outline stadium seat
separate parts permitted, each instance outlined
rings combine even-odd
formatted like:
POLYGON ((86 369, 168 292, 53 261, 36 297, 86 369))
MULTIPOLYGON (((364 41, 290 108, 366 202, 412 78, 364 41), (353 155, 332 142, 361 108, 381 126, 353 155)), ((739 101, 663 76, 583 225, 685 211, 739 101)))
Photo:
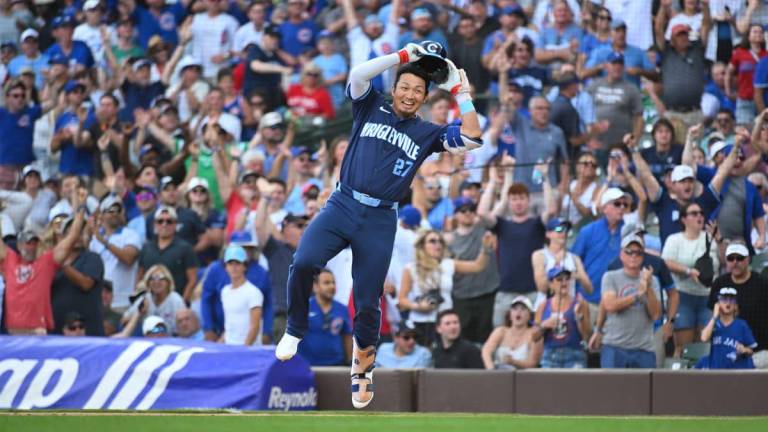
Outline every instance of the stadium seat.
POLYGON ((687 369, 691 367, 691 363, 687 359, 681 358, 665 358, 663 369, 678 370, 687 369))
POLYGON ((710 354, 710 343, 705 343, 697 342, 695 343, 688 344, 683 347, 683 351, 682 358, 688 361, 692 364, 696 364, 700 358, 710 354))

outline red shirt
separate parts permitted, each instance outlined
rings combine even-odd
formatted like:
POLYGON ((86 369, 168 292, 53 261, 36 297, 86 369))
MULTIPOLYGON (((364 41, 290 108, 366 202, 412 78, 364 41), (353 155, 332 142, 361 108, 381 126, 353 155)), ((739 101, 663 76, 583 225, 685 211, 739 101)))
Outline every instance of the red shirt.
MULTIPOLYGON (((242 212, 246 211, 245 204, 237 192, 237 190, 233 190, 226 204, 225 205, 227 217, 226 238, 228 239, 234 230, 238 217, 242 212)), ((251 209, 247 210, 252 210, 256 209, 258 205, 258 201, 254 199, 251 209)))
POLYGON ((757 56, 748 49, 738 48, 733 51, 731 63, 737 72, 737 80, 738 98, 742 100, 747 100, 752 101, 754 93, 753 80, 755 70, 759 59, 768 55, 768 51, 764 50, 760 52, 757 56))
POLYGON ((3 263, 3 273, 6 285, 6 292, 5 296, 6 304, 6 328, 11 329, 22 329, 29 330, 43 327, 49 330, 54 329, 54 324, 51 301, 51 287, 56 272, 59 268, 59 264, 54 260, 52 250, 48 251, 31 263, 23 262, 19 254, 10 248, 6 247, 6 256, 3 263))
POLYGON ((335 113, 330 94, 325 88, 319 87, 311 91, 306 91, 301 84, 294 84, 289 87, 287 94, 287 104, 291 109, 295 115, 300 116, 309 115, 322 116, 328 119, 334 119, 335 113))

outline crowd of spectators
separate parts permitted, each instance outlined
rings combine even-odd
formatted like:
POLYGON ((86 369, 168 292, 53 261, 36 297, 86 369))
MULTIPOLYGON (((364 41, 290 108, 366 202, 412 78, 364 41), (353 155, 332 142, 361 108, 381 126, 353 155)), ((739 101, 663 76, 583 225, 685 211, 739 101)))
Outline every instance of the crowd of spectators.
MULTIPOLYGON (((339 122, 350 130, 350 103, 344 94, 348 70, 367 60, 424 39, 440 42, 473 85, 484 131, 482 148, 464 155, 435 154, 418 170, 410 197, 400 204, 395 248, 381 302, 383 321, 377 364, 384 367, 532 368, 661 367, 696 341, 711 341, 711 353, 699 366, 716 368, 768 367, 768 284, 765 279, 768 190, 768 53, 764 28, 768 25, 768 4, 753 0, 603 0, 286 0, 0 0, 0 196, 2 332, 11 335, 174 337, 242 345, 275 344, 286 328, 288 269, 303 232, 333 192, 348 143, 347 133, 329 140, 308 140, 301 133, 339 122)), ((352 283, 350 250, 344 250, 316 275, 309 310, 310 330, 299 352, 316 365, 346 364, 351 354, 352 283)), ((458 107, 450 94, 433 88, 422 116, 439 125, 457 121, 458 107)), ((395 75, 391 70, 373 80, 373 88, 388 95, 395 75)))

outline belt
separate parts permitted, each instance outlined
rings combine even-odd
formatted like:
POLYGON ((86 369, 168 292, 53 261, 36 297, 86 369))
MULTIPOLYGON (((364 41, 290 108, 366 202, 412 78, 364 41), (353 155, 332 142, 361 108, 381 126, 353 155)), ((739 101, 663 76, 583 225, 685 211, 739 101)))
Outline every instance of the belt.
POLYGON ((370 207, 379 208, 386 208, 396 210, 398 209, 398 202, 396 202, 375 198, 367 194, 355 190, 348 186, 338 182, 336 188, 336 190, 347 196, 351 197, 362 204, 370 207))

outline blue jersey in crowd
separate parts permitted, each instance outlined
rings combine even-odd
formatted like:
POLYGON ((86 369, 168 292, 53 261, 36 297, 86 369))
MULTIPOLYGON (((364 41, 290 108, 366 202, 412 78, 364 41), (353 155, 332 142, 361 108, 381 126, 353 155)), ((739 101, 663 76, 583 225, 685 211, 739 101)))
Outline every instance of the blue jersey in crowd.
POLYGON ((136 29, 135 33, 138 37, 139 45, 146 50, 150 38, 155 35, 159 35, 163 40, 174 45, 178 43, 177 27, 184 19, 186 14, 184 3, 179 1, 167 6, 163 7, 159 16, 155 15, 147 9, 141 6, 136 6, 132 17, 136 25, 136 29))
POLYGON ((340 178, 345 185, 376 198, 399 202, 408 192, 417 169, 431 153, 443 151, 442 139, 448 127, 424 121, 417 117, 402 119, 395 114, 392 108, 379 93, 369 86, 367 92, 353 102, 354 119, 349 146, 342 163, 340 178))
POLYGON ((280 25, 279 30, 282 37, 281 42, 281 48, 288 53, 294 56, 298 56, 315 47, 315 40, 319 30, 313 21, 306 20, 297 24, 289 21, 286 21, 280 25))
POLYGON ((739 355, 736 350, 737 343, 750 348, 756 348, 757 344, 751 330, 745 320, 736 318, 730 325, 726 326, 717 318, 712 336, 712 345, 710 357, 705 357, 699 361, 696 367, 714 369, 754 369, 755 367, 751 356, 739 355))
MULTIPOLYGON (((62 142, 61 147, 61 154, 59 168, 61 174, 74 174, 82 176, 89 176, 93 175, 94 167, 94 153, 93 149, 76 148, 72 140, 62 142)), ((70 128, 74 131, 77 127, 79 123, 77 115, 72 111, 65 111, 56 119, 55 128, 56 133, 66 128, 70 128)), ((95 120, 94 112, 90 111, 82 129, 88 129, 95 120)))
POLYGON ((340 302, 332 301, 331 307, 327 313, 323 312, 315 297, 311 297, 309 301, 309 328, 299 347, 298 353, 313 366, 322 366, 343 365, 346 360, 343 337, 352 333, 352 329, 348 309, 340 302))
POLYGON ((90 68, 94 66, 94 59, 90 49, 83 41, 73 40, 71 49, 69 53, 65 53, 59 44, 55 43, 46 50, 45 55, 49 58, 56 58, 63 57, 67 59, 70 67, 77 65, 83 66, 86 68, 90 68))
MULTIPOLYGON (((218 334, 224 331, 224 313, 221 301, 221 290, 232 281, 226 271, 224 261, 218 260, 211 264, 203 282, 201 306, 202 327, 204 331, 212 331, 218 334)), ((271 292, 271 283, 268 272, 255 261, 248 262, 245 276, 247 280, 260 290, 264 298, 262 309, 263 335, 272 335, 273 311, 271 292)))
POLYGON ((21 166, 29 164, 35 160, 33 149, 33 140, 34 124, 36 120, 40 118, 42 114, 42 108, 38 105, 27 107, 18 113, 10 113, 5 107, 0 107, 0 130, 3 134, 0 138, 0 165, 12 165, 21 166))
POLYGON ((577 283, 577 288, 588 302, 595 304, 599 304, 601 297, 601 284, 603 274, 607 271, 610 264, 620 253, 621 234, 622 220, 612 233, 610 232, 607 219, 603 217, 582 228, 577 237, 571 249, 572 252, 580 257, 587 273, 593 285, 593 290, 592 294, 587 294, 582 290, 581 285, 577 283))

